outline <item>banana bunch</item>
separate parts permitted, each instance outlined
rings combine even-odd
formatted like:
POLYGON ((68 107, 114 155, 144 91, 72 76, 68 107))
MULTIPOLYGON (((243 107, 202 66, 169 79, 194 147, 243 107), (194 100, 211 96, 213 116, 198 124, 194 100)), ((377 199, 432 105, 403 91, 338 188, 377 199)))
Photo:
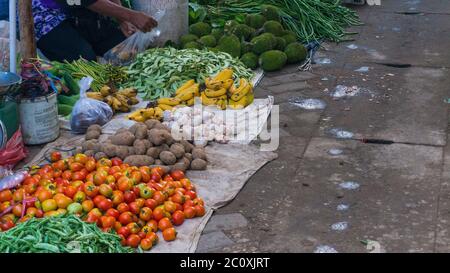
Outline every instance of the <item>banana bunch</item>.
POLYGON ((202 104, 206 106, 215 105, 223 110, 226 109, 227 105, 228 98, 227 94, 229 89, 233 87, 233 70, 227 68, 220 72, 213 78, 209 77, 205 79, 206 89, 202 92, 201 97, 202 104))
POLYGON ((252 84, 246 79, 242 78, 240 80, 239 88, 234 85, 229 89, 228 96, 229 97, 228 102, 228 106, 233 109, 242 109, 251 104, 254 99, 253 88, 252 84))
POLYGON ((151 119, 162 120, 164 111, 162 108, 158 107, 153 107, 155 108, 145 108, 139 109, 132 113, 127 116, 128 119, 131 120, 138 122, 144 122, 147 120, 151 119))
POLYGON ((89 98, 105 102, 111 107, 114 112, 129 112, 132 105, 138 104, 139 102, 137 98, 137 90, 133 88, 128 88, 120 90, 116 90, 106 85, 101 88, 99 92, 87 92, 86 94, 89 98))

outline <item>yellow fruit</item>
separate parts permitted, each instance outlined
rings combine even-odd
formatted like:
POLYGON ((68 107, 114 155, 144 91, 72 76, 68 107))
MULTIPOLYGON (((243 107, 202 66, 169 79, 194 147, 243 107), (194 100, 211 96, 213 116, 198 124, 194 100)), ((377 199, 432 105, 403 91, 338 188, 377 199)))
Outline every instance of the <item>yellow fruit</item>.
POLYGON ((246 80, 242 81, 241 79, 241 84, 238 89, 235 90, 234 93, 231 94, 230 99, 235 100, 233 101, 238 101, 248 94, 248 93, 252 91, 252 87, 250 83, 246 80))
POLYGON ((135 97, 129 97, 128 100, 129 104, 134 105, 138 104, 139 102, 139 100, 135 97))
POLYGON ((125 96, 129 98, 136 97, 137 95, 137 90, 133 88, 128 88, 121 90, 117 92, 117 93, 125 96))
POLYGON ((206 106, 211 105, 215 105, 219 99, 217 98, 210 98, 206 96, 205 92, 202 92, 201 97, 202 104, 206 106))
POLYGON ((232 78, 233 76, 233 70, 231 68, 227 68, 218 73, 214 79, 214 80, 219 81, 225 81, 232 78))
POLYGON ((175 106, 179 105, 181 101, 179 100, 181 99, 175 98, 161 98, 157 100, 158 104, 163 104, 171 106, 175 106))
POLYGON ((102 95, 100 92, 86 92, 86 96, 89 98, 102 101, 104 97, 102 95))
POLYGON ((145 118, 148 119, 150 119, 154 117, 155 113, 155 109, 153 108, 146 108, 148 109, 144 109, 140 110, 141 115, 145 118))
POLYGON ((217 81, 212 79, 208 77, 208 78, 205 79, 205 84, 207 89, 214 90, 218 90, 222 88, 223 82, 221 81, 217 81))
POLYGON ((106 86, 103 86, 100 90, 101 95, 104 97, 108 96, 108 94, 109 96, 111 92, 111 88, 109 86, 105 85, 106 86))
POLYGON ((186 105, 189 106, 193 106, 195 102, 195 98, 193 98, 191 99, 187 101, 186 100, 186 105))
POLYGON ((246 95, 247 99, 247 106, 253 103, 254 99, 254 95, 253 92, 250 92, 246 95))
POLYGON ((132 120, 137 117, 142 115, 141 112, 141 110, 138 110, 132 113, 127 116, 128 119, 132 120))
POLYGON ((168 110, 171 111, 173 110, 173 106, 164 104, 158 104, 158 107, 164 111, 168 110))
POLYGON ((145 122, 146 120, 146 118, 145 118, 141 115, 137 116, 136 116, 131 119, 137 122, 145 122))
POLYGON ((233 86, 234 82, 232 79, 227 79, 229 80, 224 81, 222 87, 223 88, 227 90, 231 88, 233 86))
POLYGON ((227 90, 224 88, 217 90, 206 89, 204 92, 206 96, 211 98, 218 97, 225 95, 226 95, 227 90))
POLYGON ((113 110, 117 110, 123 105, 122 102, 115 97, 113 97, 112 100, 112 108, 113 110))
POLYGON ((163 111, 159 106, 154 108, 155 110, 154 118, 157 119, 161 119, 163 116, 163 111))
POLYGON ((180 87, 177 89, 175 94, 177 95, 183 91, 184 90, 190 87, 195 84, 195 80, 191 79, 193 80, 190 80, 185 83, 180 87))
POLYGON ((181 101, 187 101, 191 99, 195 96, 198 96, 199 94, 199 86, 198 84, 194 84, 181 92, 175 97, 181 101))

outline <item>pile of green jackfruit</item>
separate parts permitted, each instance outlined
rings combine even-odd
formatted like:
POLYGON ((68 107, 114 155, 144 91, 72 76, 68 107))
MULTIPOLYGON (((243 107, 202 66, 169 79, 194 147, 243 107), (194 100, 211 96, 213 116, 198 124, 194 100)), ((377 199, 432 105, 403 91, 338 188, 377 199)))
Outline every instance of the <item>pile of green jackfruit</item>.
POLYGON ((183 48, 193 48, 200 49, 207 48, 212 51, 220 51, 228 53, 232 56, 241 60, 249 69, 256 69, 260 67, 267 72, 280 70, 287 64, 292 64, 299 63, 305 60, 307 56, 307 50, 304 45, 298 42, 296 34, 289 30, 285 30, 280 22, 280 18, 278 9, 272 6, 263 6, 260 13, 256 14, 249 14, 245 15, 245 22, 239 23, 233 19, 226 22, 223 28, 213 28, 208 23, 200 22, 190 25, 189 34, 183 35, 180 39, 180 46, 183 48))

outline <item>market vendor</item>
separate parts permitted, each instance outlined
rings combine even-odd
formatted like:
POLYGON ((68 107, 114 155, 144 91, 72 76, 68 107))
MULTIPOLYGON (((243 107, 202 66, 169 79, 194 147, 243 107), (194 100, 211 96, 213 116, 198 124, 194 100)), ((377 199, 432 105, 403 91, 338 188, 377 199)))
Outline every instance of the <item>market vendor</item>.
POLYGON ((37 46, 48 59, 53 60, 61 61, 65 60, 70 61, 75 60, 81 57, 88 60, 96 60, 96 57, 102 55, 134 33, 137 29, 143 32, 148 32, 157 26, 157 22, 149 16, 143 13, 126 8, 122 6, 120 0, 32 0, 32 5, 37 46))

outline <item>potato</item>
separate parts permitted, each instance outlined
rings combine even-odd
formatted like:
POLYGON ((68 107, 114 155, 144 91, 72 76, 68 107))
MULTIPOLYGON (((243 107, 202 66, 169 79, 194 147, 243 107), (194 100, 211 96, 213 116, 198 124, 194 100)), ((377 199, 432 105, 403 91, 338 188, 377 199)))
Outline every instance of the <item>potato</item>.
POLYGON ((92 150, 96 152, 100 151, 100 146, 98 142, 98 140, 89 140, 82 143, 82 151, 92 150))
POLYGON ((183 145, 178 143, 175 143, 170 146, 170 151, 175 155, 177 159, 179 159, 183 157, 185 153, 185 150, 183 145))
POLYGON ((155 161, 155 165, 164 166, 163 162, 159 159, 156 159, 155 161))
POLYGON ((151 147, 147 150, 146 155, 149 156, 150 156, 156 159, 159 158, 159 155, 161 152, 162 151, 160 147, 151 147))
POLYGON ((102 159, 103 158, 107 158, 107 155, 105 153, 101 152, 97 152, 94 156, 95 159, 98 160, 102 159))
POLYGON ((186 158, 191 162, 193 160, 192 155, 191 153, 185 153, 184 156, 184 158, 186 158))
POLYGON ((144 155, 130 155, 124 159, 124 163, 128 164, 131 166, 138 166, 136 167, 147 166, 152 165, 154 163, 154 159, 151 157, 144 155))
POLYGON ((136 129, 135 136, 138 139, 146 139, 148 136, 147 129, 145 125, 144 127, 140 127, 136 129))
POLYGON ((123 160, 124 159, 129 155, 128 150, 129 147, 127 146, 116 146, 116 156, 123 160))
POLYGON ((172 172, 173 171, 176 170, 180 170, 184 172, 185 172, 187 168, 186 167, 184 164, 185 163, 179 162, 175 164, 171 167, 172 172))
POLYGON ((129 146, 133 145, 134 141, 135 141, 135 137, 131 132, 127 131, 128 132, 123 132, 119 134, 113 135, 115 136, 110 137, 112 144, 119 145, 124 145, 129 146))
POLYGON ((112 144, 101 144, 101 152, 105 153, 109 158, 116 156, 116 150, 117 146, 112 144))
POLYGON ((181 144, 183 145, 186 153, 191 153, 191 152, 194 147, 194 145, 189 142, 185 140, 181 140, 180 143, 181 144))
POLYGON ((133 145, 135 152, 136 155, 145 155, 147 151, 148 148, 143 139, 136 139, 133 145))
POLYGON ((146 124, 139 123, 137 123, 133 125, 127 130, 130 132, 134 135, 135 135, 137 130, 140 128, 148 128, 144 125, 146 124))
POLYGON ((166 139, 166 144, 170 146, 175 143, 175 141, 171 134, 169 134, 166 139))
POLYGON ((153 128, 156 124, 160 124, 160 121, 154 119, 150 119, 146 121, 145 120, 145 125, 146 125, 148 130, 154 129, 153 128))
POLYGON ((163 151, 170 151, 170 146, 166 144, 163 144, 159 146, 162 152, 163 151))
POLYGON ((91 150, 88 150, 84 152, 85 155, 89 157, 91 157, 95 156, 95 151, 91 150))
POLYGON ((100 125, 96 124, 93 124, 89 126, 87 130, 87 132, 94 131, 98 131, 101 135, 102 131, 102 127, 100 125))
POLYGON ((136 151, 134 147, 130 146, 132 147, 128 147, 128 154, 131 155, 136 155, 136 151))
POLYGON ((203 148, 195 147, 192 151, 192 156, 194 160, 197 159, 201 159, 206 161, 207 159, 206 153, 205 152, 203 148))
POLYGON ((175 155, 172 152, 168 151, 164 151, 160 153, 159 157, 163 163, 167 165, 171 165, 175 164, 177 160, 175 155))
POLYGON ((100 131, 94 130, 90 130, 92 131, 87 131, 87 132, 85 136, 85 140, 88 141, 86 140, 98 139, 100 137, 101 133, 100 131))
POLYGON ((155 146, 159 146, 166 142, 167 135, 167 131, 156 129, 151 129, 149 133, 149 139, 155 146))
POLYGON ((205 170, 207 166, 207 162, 205 160, 198 158, 196 159, 195 159, 191 162, 190 167, 193 170, 205 170))

